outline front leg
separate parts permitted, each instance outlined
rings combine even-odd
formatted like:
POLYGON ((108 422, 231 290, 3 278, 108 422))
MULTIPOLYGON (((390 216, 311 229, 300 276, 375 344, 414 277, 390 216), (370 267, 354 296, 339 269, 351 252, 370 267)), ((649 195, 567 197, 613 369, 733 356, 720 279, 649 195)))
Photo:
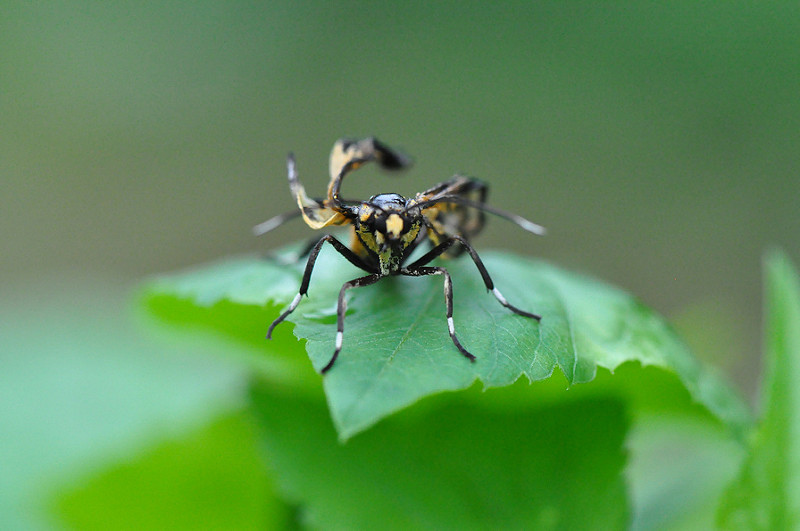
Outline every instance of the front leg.
POLYGON ((474 363, 475 357, 462 346, 455 333, 455 328, 453 318, 453 300, 452 281, 449 272, 443 267, 408 266, 410 267, 400 269, 400 275, 411 276, 417 276, 440 275, 444 276, 444 293, 446 305, 446 315, 448 327, 448 331, 452 341, 459 351, 467 358, 474 363))
POLYGON ((520 309, 510 304, 499 290, 495 287, 492 279, 477 252, 463 237, 455 235, 436 246, 408 267, 410 269, 418 268, 428 263, 445 252, 455 243, 459 243, 466 249, 479 271, 486 287, 502 305, 517 314, 540 321, 541 316, 520 309))
POLYGON ((346 311, 346 291, 351 288, 367 286, 376 282, 384 276, 379 273, 375 273, 367 276, 357 278, 347 282, 341 287, 338 299, 337 310, 337 332, 335 342, 335 351, 329 362, 322 368, 321 373, 324 374, 331 369, 339 354, 343 345, 343 335, 344 319, 346 311))
POLYGON ((303 295, 306 295, 315 263, 318 255, 324 243, 328 242, 343 256, 354 265, 359 268, 372 273, 374 269, 366 264, 352 251, 339 241, 332 235, 329 234, 322 237, 311 249, 304 273, 298 293, 285 311, 270 325, 267 335, 267 339, 270 339, 274 328, 296 309, 303 295))

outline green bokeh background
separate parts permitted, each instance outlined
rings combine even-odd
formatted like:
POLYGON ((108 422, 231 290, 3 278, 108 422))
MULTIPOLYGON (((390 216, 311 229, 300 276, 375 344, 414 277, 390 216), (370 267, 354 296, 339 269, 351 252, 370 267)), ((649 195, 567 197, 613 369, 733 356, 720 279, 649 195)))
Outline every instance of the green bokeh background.
MULTIPOLYGON (((114 448, 122 434, 107 430, 108 417, 133 426, 155 416, 166 425, 199 405, 129 409, 129 403, 183 401, 179 384, 145 392, 134 382, 153 382, 151 375, 224 396, 230 393, 211 375, 230 370, 191 357, 162 368, 159 347, 143 341, 125 320, 126 289, 148 274, 187 266, 229 254, 265 250, 310 234, 299 222, 256 240, 248 230, 256 223, 292 207, 285 176, 285 154, 292 149, 309 193, 324 191, 328 151, 337 137, 375 135, 414 157, 415 169, 394 181, 368 168, 346 184, 349 197, 392 191, 410 195, 460 171, 489 181, 492 203, 549 227, 547 238, 536 238, 494 219, 476 246, 508 249, 593 274, 623 287, 672 319, 701 357, 723 368, 749 397, 757 387, 761 327, 760 258, 767 245, 780 244, 796 262, 800 252, 800 7, 795 3, 714 3, 466 2, 195 2, 35 3, 4 1, 0 22, 0 232, 0 291, 2 387, 7 396, 0 406, 7 455, 31 453, 57 434, 96 428, 114 448), (71 390, 113 375, 120 380, 103 395, 108 410, 86 410, 93 398, 64 402, 71 390), (45 411, 62 422, 41 433, 30 431, 45 411)), ((87 441, 59 441, 52 464, 88 460, 87 441)))

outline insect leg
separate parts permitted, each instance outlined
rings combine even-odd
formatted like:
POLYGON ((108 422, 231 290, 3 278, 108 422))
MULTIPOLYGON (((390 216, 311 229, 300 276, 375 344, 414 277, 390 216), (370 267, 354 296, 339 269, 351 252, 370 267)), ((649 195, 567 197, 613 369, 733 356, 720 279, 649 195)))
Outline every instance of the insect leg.
POLYGON ((447 239, 437 245, 411 264, 407 266, 407 268, 414 269, 425 265, 445 252, 455 243, 455 239, 447 239))
POLYGON ((374 283, 384 276, 379 273, 375 273, 367 276, 357 278, 353 280, 346 282, 342 287, 339 294, 337 308, 337 331, 335 343, 335 350, 329 362, 321 370, 322 375, 330 370, 336 360, 343 345, 343 337, 344 319, 347 305, 345 296, 348 289, 356 287, 363 287, 374 283))
POLYGON ((340 190, 342 181, 346 175, 369 162, 375 161, 383 168, 389 170, 398 170, 408 167, 411 163, 410 159, 381 142, 373 137, 369 137, 358 141, 341 139, 335 143, 330 156, 329 167, 330 180, 328 191, 328 203, 342 209, 346 207, 340 196, 340 190))
POLYGON ((304 258, 309 256, 314 247, 317 245, 318 241, 312 238, 305 242, 302 248, 297 252, 295 261, 299 261, 304 258))
POLYGON ((271 339, 271 335, 275 327, 279 324, 290 314, 296 309, 303 295, 306 295, 310 281, 315 262, 323 244, 328 242, 343 256, 355 266, 371 272, 372 268, 368 267, 359 257, 343 244, 330 234, 322 237, 311 249, 304 273, 298 293, 285 311, 270 325, 267 335, 267 339, 271 339))
POLYGON ((298 252, 286 256, 276 253, 272 253, 268 255, 269 258, 282 265, 290 266, 295 264, 303 259, 306 259, 313 248, 319 241, 316 237, 307 240, 303 245, 298 252))
POLYGON ((400 269, 400 274, 408 276, 417 276, 440 275, 444 276, 444 292, 446 307, 446 315, 449 335, 454 344, 463 355, 471 361, 475 362, 475 357, 462 346, 456 336, 453 318, 453 299, 452 282, 449 272, 443 267, 412 267, 400 269))
POLYGON ((408 266, 409 269, 419 268, 445 252, 456 242, 461 244, 468 252, 479 271, 486 287, 502 305, 517 314, 540 321, 542 316, 519 309, 508 302, 500 291, 495 287, 492 279, 475 249, 462 237, 456 235, 439 244, 413 263, 408 266))
MULTIPOLYGON (((325 204, 325 202, 319 199, 312 198, 307 195, 304 187, 300 182, 297 174, 294 156, 290 153, 287 158, 287 164, 288 178, 291 192, 307 225, 314 229, 320 229, 332 225, 338 225, 344 223, 347 219, 343 209, 334 209, 325 204)), ((266 223, 257 226, 262 232, 264 228, 271 229, 276 221, 268 220, 266 223)))
POLYGON ((459 236, 453 236, 452 239, 458 242, 466 249, 479 271, 486 287, 495 297, 501 304, 516 314, 531 318, 540 321, 541 316, 520 309, 509 303, 498 289, 494 285, 493 281, 478 254, 475 250, 466 240, 459 236))

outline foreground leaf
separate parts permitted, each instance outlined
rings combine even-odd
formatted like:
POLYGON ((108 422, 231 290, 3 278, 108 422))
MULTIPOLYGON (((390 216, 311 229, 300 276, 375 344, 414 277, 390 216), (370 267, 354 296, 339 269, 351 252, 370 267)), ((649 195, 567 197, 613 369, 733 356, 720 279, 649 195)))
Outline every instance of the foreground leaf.
POLYGON ((623 447, 628 426, 623 403, 609 396, 543 405, 532 399, 516 411, 487 407, 487 401, 462 401, 445 397, 427 402, 427 409, 398 415, 343 445, 338 444, 322 398, 299 397, 266 384, 253 386, 253 405, 263 424, 263 440, 267 458, 286 497, 304 508, 303 522, 317 529, 625 529, 629 519, 624 474, 625 452, 623 447))
MULTIPOLYGON (((460 355, 448 338, 441 278, 387 277, 375 285, 350 291, 343 349, 337 364, 323 379, 332 416, 341 438, 348 438, 391 413, 435 392, 468 388, 478 379, 488 387, 507 386, 522 376, 532 381, 548 378, 557 367, 571 384, 592 381, 599 366, 612 370, 629 361, 663 368, 675 374, 694 399, 736 430, 747 424, 747 411, 731 389, 694 359, 663 320, 630 296, 610 286, 542 263, 505 254, 486 252, 483 258, 498 287, 514 305, 543 315, 541 323, 511 313, 487 293, 473 264, 467 257, 445 263, 452 274, 455 294, 455 327, 463 344, 478 358, 473 364, 460 355)), ((303 264, 286 265, 274 260, 241 257, 190 273, 162 278, 150 287, 151 306, 156 312, 176 300, 186 300, 195 305, 213 307, 228 303, 258 307, 269 303, 288 304, 299 285, 303 264)), ((361 275, 331 249, 325 249, 317 262, 308 297, 287 320, 295 323, 294 335, 303 340, 314 367, 319 369, 327 363, 334 349, 336 298, 342 282, 361 275)), ((290 325, 282 324, 275 333, 282 342, 290 325)))
POLYGON ((749 530, 796 529, 800 523, 800 391, 797 386, 800 379, 800 281, 788 258, 774 251, 766 260, 765 300, 767 313, 765 346, 767 367, 765 374, 763 403, 764 407, 763 417, 754 437, 749 455, 744 464, 740 476, 730 489, 720 511, 720 523, 724 528, 749 530))

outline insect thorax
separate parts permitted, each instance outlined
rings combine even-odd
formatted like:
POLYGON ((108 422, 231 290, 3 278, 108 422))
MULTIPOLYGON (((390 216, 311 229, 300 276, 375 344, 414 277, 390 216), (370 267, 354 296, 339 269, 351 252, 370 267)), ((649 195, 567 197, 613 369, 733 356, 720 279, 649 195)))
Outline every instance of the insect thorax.
POLYGON ((398 194, 379 194, 360 204, 355 222, 355 233, 368 256, 374 263, 382 275, 389 275, 398 272, 406 255, 412 250, 422 225, 422 216, 418 209, 409 209, 413 204, 413 200, 408 200, 398 194))

